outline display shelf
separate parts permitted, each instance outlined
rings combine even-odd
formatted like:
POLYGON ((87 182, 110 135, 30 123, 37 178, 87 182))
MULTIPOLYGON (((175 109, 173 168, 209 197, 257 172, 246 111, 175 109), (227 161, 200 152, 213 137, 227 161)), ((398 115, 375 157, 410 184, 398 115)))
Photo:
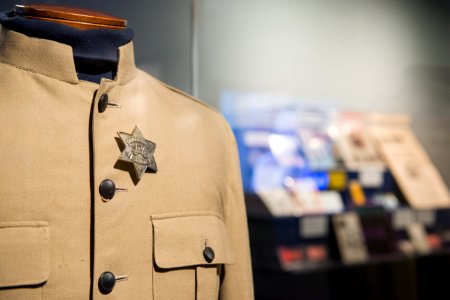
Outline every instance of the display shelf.
POLYGON ((305 239, 301 237, 301 228, 302 220, 317 216, 283 217, 274 217, 255 193, 245 194, 249 225, 256 299, 397 299, 437 299, 438 292, 444 291, 443 279, 450 277, 450 247, 448 237, 450 226, 450 209, 423 210, 412 210, 404 206, 392 211, 376 208, 351 210, 356 212, 361 220, 365 237, 369 231, 367 227, 376 228, 382 220, 381 215, 389 222, 380 224, 391 231, 391 236, 385 236, 368 246, 369 254, 366 260, 350 263, 343 262, 340 257, 331 220, 335 216, 343 213, 317 215, 327 219, 327 232, 319 237, 305 239), (427 234, 436 235, 440 238, 439 248, 431 245, 426 254, 412 248, 410 252, 405 252, 398 248, 398 241, 411 240, 405 228, 408 222, 413 223, 420 222, 427 234), (309 256, 305 255, 290 265, 280 261, 279 248, 302 249, 311 244, 323 244, 328 251, 327 259, 320 262, 308 262, 309 256), (385 247, 376 247, 389 241, 392 245, 385 247))

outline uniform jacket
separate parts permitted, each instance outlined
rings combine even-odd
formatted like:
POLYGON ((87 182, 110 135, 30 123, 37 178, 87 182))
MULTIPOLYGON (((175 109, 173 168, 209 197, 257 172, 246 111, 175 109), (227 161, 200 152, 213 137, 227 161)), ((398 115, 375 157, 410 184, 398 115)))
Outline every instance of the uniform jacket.
POLYGON ((33 38, 0 27, 0 299, 227 299, 240 300, 253 298, 251 269, 247 228, 236 145, 231 130, 220 114, 201 102, 167 86, 135 67, 132 42, 119 49, 118 71, 115 80, 103 79, 99 84, 78 80, 70 46, 48 40, 33 38), (138 181, 131 164, 117 160, 125 148, 118 133, 132 133, 136 126, 144 138, 156 144, 154 154, 158 172, 146 172, 138 181), (101 275, 110 271, 116 279, 109 293, 101 292, 101 275), (111 200, 101 196, 101 184, 108 178, 117 187, 111 200), (106 94, 111 104, 102 112, 101 98, 106 94), (206 248, 213 251, 213 256, 204 253, 206 248))

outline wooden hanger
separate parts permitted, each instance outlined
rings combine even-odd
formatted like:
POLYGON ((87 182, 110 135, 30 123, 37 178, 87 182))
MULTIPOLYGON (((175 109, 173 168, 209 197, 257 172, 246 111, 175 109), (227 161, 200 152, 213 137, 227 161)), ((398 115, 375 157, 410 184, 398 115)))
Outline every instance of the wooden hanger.
POLYGON ((85 30, 88 29, 125 29, 127 24, 126 20, 118 18, 105 14, 94 11, 83 9, 59 6, 43 4, 27 4, 23 5, 15 5, 14 9, 14 13, 22 17, 33 19, 49 21, 59 23, 79 29, 85 30))

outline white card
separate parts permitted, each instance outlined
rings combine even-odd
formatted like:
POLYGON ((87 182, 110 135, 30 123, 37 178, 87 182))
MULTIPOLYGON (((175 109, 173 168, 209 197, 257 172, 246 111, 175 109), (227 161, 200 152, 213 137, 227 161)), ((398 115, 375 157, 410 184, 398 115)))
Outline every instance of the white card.
POLYGON ((257 193, 270 212, 274 216, 291 216, 295 214, 295 208, 292 201, 292 197, 286 190, 282 189, 275 189, 277 190, 260 191, 257 193))
POLYGON ((415 215, 413 210, 406 208, 404 209, 400 209, 394 212, 393 214, 393 218, 392 223, 394 230, 401 230, 406 228, 410 224, 415 222, 415 215))
POLYGON ((384 182, 383 174, 383 170, 382 169, 376 170, 377 169, 369 170, 371 169, 365 170, 363 169, 359 171, 358 176, 358 180, 363 187, 370 188, 377 188, 382 186, 384 182))
POLYGON ((344 210, 344 206, 342 198, 338 191, 322 191, 319 193, 319 197, 321 204, 322 209, 323 207, 323 212, 331 214, 336 213, 343 212, 344 210))
POLYGON ((299 234, 301 238, 318 238, 326 236, 328 232, 328 220, 326 216, 306 216, 301 218, 299 222, 299 234))

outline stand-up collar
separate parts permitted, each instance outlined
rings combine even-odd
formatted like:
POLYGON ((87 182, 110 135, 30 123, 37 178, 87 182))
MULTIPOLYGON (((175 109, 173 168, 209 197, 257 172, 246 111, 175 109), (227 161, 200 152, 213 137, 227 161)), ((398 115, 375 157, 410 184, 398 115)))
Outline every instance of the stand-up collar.
MULTIPOLYGON (((0 25, 0 61, 28 71, 41 74, 70 83, 75 84, 79 83, 75 67, 72 47, 61 43, 50 40, 29 37, 25 35, 8 29, 0 25)), ((125 45, 118 48, 119 56, 117 74, 115 80, 120 84, 125 84, 134 78, 136 74, 136 69, 134 59, 134 54, 133 43, 130 42, 125 45)))

